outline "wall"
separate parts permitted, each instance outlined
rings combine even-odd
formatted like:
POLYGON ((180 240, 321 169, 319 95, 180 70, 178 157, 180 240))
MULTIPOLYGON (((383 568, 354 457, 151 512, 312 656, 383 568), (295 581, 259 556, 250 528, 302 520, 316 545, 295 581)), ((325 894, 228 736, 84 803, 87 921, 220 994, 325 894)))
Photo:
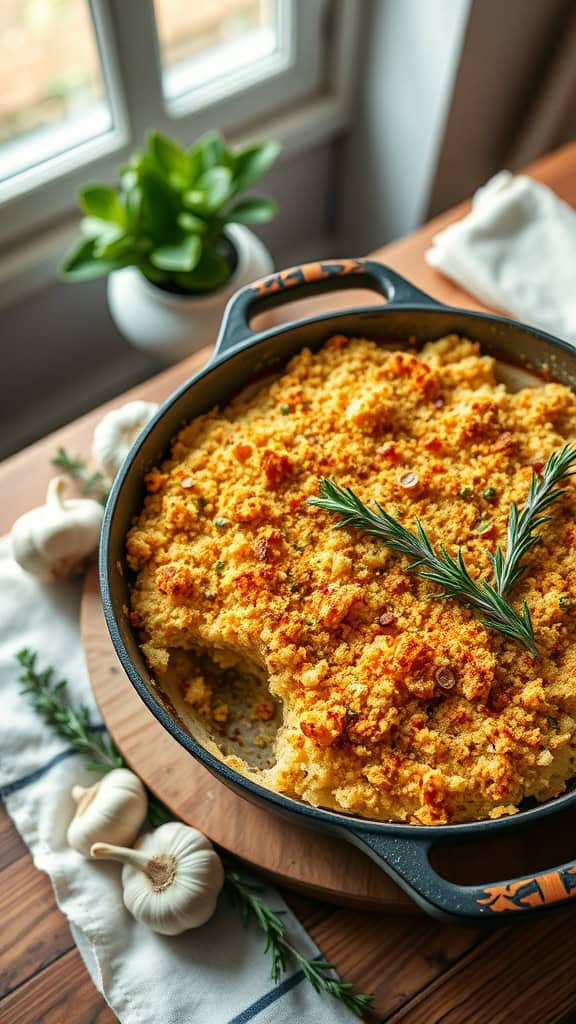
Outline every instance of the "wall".
POLYGON ((427 215, 434 215, 468 196, 498 170, 505 167, 514 170, 531 162, 543 153, 576 136, 576 11, 574 0, 552 0, 527 5, 525 0, 483 0, 472 4, 443 141, 431 189, 427 215))
POLYGON ((447 115, 471 0, 366 0, 367 13, 362 51, 364 55, 363 73, 357 92, 353 127, 347 138, 342 175, 341 204, 341 237, 343 250, 356 253, 364 252, 410 231, 421 221, 427 204, 429 187, 447 115))
MULTIPOLYGON (((0 311, 0 343, 2 350, 2 373, 0 377, 0 457, 4 457, 149 375, 159 368, 153 362, 130 347, 117 332, 107 312, 104 281, 65 285, 56 282, 0 311)), ((263 191, 278 198, 282 209, 276 221, 259 229, 258 233, 269 246, 278 266, 320 254, 331 244, 326 240, 333 224, 332 192, 325 187, 336 161, 337 143, 333 142, 301 152, 274 168, 263 184, 263 191)), ((213 340, 201 338, 198 347, 213 340)))

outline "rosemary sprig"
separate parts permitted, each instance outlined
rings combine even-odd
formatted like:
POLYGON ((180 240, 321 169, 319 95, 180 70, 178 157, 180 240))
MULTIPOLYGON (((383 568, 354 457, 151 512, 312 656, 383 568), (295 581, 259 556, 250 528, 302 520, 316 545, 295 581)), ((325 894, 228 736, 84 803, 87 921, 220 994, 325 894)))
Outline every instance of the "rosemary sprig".
POLYGON ((566 489, 555 487, 559 482, 574 474, 573 464, 576 460, 576 447, 566 444, 560 451, 552 453, 543 468, 541 475, 532 474, 528 496, 521 512, 519 512, 516 503, 512 503, 508 519, 506 553, 498 545, 495 554, 488 552, 493 568, 495 589, 503 596, 507 595, 526 570, 526 566, 520 564, 526 553, 542 541, 534 532, 551 520, 552 516, 543 514, 547 508, 566 493, 566 489))
POLYGON ((124 766, 123 759, 111 740, 106 736, 91 731, 89 709, 82 705, 78 711, 72 707, 65 696, 66 680, 54 681, 54 670, 51 666, 41 672, 36 669, 37 654, 27 649, 23 649, 17 653, 16 657, 23 670, 19 678, 22 685, 22 693, 27 696, 34 710, 80 753, 87 755, 92 759, 85 765, 88 769, 104 773, 115 768, 124 766))
POLYGON ((518 614, 499 592, 486 581, 475 582, 470 576, 461 552, 453 559, 442 545, 435 551, 420 521, 416 519, 416 532, 410 531, 388 513, 376 502, 377 514, 364 504, 350 488, 341 486, 326 478, 320 482, 320 497, 309 499, 308 504, 341 516, 337 528, 349 526, 375 536, 384 541, 388 547, 411 558, 406 571, 417 571, 419 576, 442 587, 442 596, 458 598, 480 611, 483 624, 497 630, 523 646, 533 654, 537 654, 531 618, 527 604, 523 602, 522 613, 518 614))
POLYGON ((275 911, 258 896, 260 889, 243 881, 235 871, 228 868, 226 872, 225 889, 229 899, 239 910, 244 924, 254 921, 263 932, 266 938, 265 951, 271 954, 273 982, 278 982, 285 971, 287 955, 293 958, 307 980, 317 992, 324 991, 336 998, 361 1019, 372 1002, 372 995, 356 992, 351 983, 341 981, 335 974, 335 965, 323 959, 308 959, 295 948, 287 939, 281 912, 275 911))
POLYGON ((102 473, 89 471, 84 460, 70 456, 64 447, 60 447, 57 455, 50 462, 57 467, 67 476, 81 484, 81 492, 83 496, 92 497, 105 506, 110 488, 102 473))
POLYGON ((285 930, 281 912, 275 910, 259 897, 260 888, 242 880, 238 873, 226 863, 225 872, 225 891, 229 900, 238 910, 245 928, 253 921, 264 934, 266 939, 265 952, 271 955, 271 977, 275 984, 286 970, 286 959, 287 945, 284 938, 285 930))
MULTIPOLYGON (((340 1001, 360 1018, 373 1000, 370 995, 355 992, 351 983, 343 982, 334 975, 334 965, 323 959, 308 960, 286 938, 281 912, 275 910, 257 895, 260 889, 242 880, 230 860, 229 854, 223 857, 225 875, 225 893, 238 909, 245 927, 254 922, 266 938, 265 953, 271 957, 271 975, 274 982, 278 982, 287 969, 287 958, 292 957, 316 992, 324 991, 340 1001)), ((76 710, 65 697, 66 681, 54 682, 54 669, 49 667, 40 672, 37 668, 37 654, 28 649, 23 649, 15 655, 23 671, 19 678, 24 692, 35 711, 80 753, 87 754, 93 759, 85 765, 87 769, 104 773, 118 767, 129 767, 111 740, 91 731, 89 709, 83 705, 76 710)), ((168 809, 148 790, 148 820, 154 828, 174 818, 168 809)))

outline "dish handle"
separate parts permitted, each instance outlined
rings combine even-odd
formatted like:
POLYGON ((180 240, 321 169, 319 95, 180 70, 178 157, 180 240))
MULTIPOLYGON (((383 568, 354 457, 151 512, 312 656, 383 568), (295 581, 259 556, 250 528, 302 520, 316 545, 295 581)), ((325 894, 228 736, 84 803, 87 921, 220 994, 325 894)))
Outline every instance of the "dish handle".
POLYGON ((262 312, 297 299, 331 291, 355 288, 368 288, 381 293, 390 304, 430 305, 437 306, 438 302, 417 288, 392 269, 376 261, 367 259, 341 259, 318 261, 300 265, 276 272, 239 290, 226 307, 214 355, 215 360, 241 342, 254 338, 256 334, 250 327, 250 319, 257 312, 262 312))
POLYGON ((433 838, 407 838, 358 828, 346 833, 346 837, 386 871, 419 906, 434 917, 444 921, 477 924, 484 922, 501 923, 521 919, 523 915, 542 911, 576 898, 576 859, 543 873, 518 877, 501 882, 479 885, 463 885, 451 882, 437 873, 430 860, 430 855, 436 843, 433 838))

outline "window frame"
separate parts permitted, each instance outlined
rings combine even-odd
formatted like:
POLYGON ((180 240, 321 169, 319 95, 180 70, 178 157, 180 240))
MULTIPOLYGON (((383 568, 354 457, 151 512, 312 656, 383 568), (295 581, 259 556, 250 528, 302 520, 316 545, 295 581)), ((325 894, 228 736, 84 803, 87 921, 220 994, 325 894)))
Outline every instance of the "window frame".
POLYGON ((326 70, 322 65, 323 48, 321 42, 325 13, 338 5, 336 0, 274 0, 281 11, 281 34, 285 36, 286 51, 259 74, 246 75, 242 71, 202 91, 196 101, 185 95, 172 102, 165 98, 162 82, 161 60, 153 0, 88 0, 95 30, 106 95, 111 109, 113 127, 108 132, 49 159, 0 183, 0 245, 4 246, 27 235, 32 237, 74 212, 78 188, 87 181, 112 180, 132 150, 142 144, 146 131, 153 127, 185 144, 215 125, 234 138, 271 115, 277 116, 317 97, 326 83, 326 70), (140 68, 148 69, 144 80, 140 68))

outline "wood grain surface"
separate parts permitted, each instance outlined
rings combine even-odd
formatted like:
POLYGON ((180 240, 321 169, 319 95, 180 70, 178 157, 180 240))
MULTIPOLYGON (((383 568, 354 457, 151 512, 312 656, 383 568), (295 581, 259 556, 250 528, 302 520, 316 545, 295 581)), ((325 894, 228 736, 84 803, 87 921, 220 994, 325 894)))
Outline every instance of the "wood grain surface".
MULTIPOLYGON (((576 913, 562 910, 547 918, 496 931, 481 931, 441 925, 420 916, 364 912, 331 906, 288 894, 289 902, 323 952, 336 963, 342 975, 361 988, 375 993, 375 1010, 371 1020, 417 1024, 573 1024, 576 1020, 576 972, 573 967, 573 951, 576 941, 576 913)), ((65 920, 56 908, 47 879, 34 870, 31 858, 4 811, 0 807, 0 974, 3 996, 0 1006, 1 1024, 112 1024, 116 1019, 94 987, 75 948, 65 920)), ((127 399, 123 396, 11 458, 0 469, 2 492, 0 522, 2 533, 9 529, 15 517, 42 500, 52 471, 50 460, 60 444, 77 453, 88 452, 93 429, 104 409, 127 399)), ((374 254, 438 298, 456 305, 479 308, 479 304, 426 266, 422 257, 433 233, 466 211, 463 204, 408 237, 374 254)), ((576 145, 571 145, 536 164, 530 171, 576 207, 576 145)), ((203 352, 130 392, 130 397, 165 396, 206 359, 203 352)), ((357 303, 355 293, 297 304, 299 313, 357 303)), ((284 314, 288 320, 296 306, 284 314)))

